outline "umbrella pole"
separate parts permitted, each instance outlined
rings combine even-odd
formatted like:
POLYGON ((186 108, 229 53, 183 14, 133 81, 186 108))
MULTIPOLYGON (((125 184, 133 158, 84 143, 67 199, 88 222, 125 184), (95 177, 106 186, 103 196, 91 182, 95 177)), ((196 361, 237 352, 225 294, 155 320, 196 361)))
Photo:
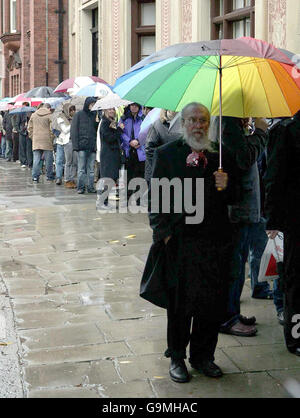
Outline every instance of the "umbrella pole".
POLYGON ((219 170, 222 171, 223 171, 222 162, 222 110, 223 106, 222 99, 222 56, 220 56, 220 60, 219 77, 219 161, 219 170))
MULTIPOLYGON (((218 172, 223 173, 222 158, 222 110, 223 106, 222 101, 222 57, 220 54, 220 59, 219 78, 219 167, 218 172)), ((222 191, 223 189, 218 187, 217 191, 222 191)))

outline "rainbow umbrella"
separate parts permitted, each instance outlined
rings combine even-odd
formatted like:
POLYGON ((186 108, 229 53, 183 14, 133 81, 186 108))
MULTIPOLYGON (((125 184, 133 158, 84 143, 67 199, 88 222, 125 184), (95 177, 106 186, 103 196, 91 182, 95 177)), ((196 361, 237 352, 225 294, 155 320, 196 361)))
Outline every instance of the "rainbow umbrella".
MULTIPOLYGON (((300 74, 289 56, 266 42, 252 38, 246 37, 233 40, 219 40, 193 43, 177 44, 164 49, 148 57, 137 64, 117 80, 113 89, 120 97, 146 106, 163 108, 180 112, 190 102, 200 102, 207 107, 212 115, 220 115, 220 127, 222 123, 222 116, 247 117, 265 117, 270 118, 294 115, 300 108, 300 74)), ((220 128, 220 159, 222 141, 220 128)))

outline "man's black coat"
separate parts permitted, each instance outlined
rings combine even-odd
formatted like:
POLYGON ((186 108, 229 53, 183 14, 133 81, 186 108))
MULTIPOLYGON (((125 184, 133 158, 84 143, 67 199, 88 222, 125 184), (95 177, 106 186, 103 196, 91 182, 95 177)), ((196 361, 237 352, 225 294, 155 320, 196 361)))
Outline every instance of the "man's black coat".
POLYGON ((267 230, 279 230, 285 232, 290 232, 294 235, 300 236, 300 177, 299 173, 300 161, 300 111, 291 119, 285 120, 276 125, 270 132, 267 148, 267 171, 264 179, 266 192, 265 211, 267 219, 267 230))
MULTIPOLYGON (((181 261, 182 247, 186 213, 174 213, 174 201, 171 197, 170 213, 162 213, 161 204, 158 213, 149 212, 150 224, 153 231, 153 243, 146 264, 141 284, 140 296, 152 303, 163 308, 168 308, 168 301, 169 289, 178 287, 178 273, 181 261), (163 239, 169 236, 173 237, 166 246, 163 239)), ((229 156, 224 155, 224 171, 228 173, 230 178, 229 185, 226 191, 218 192, 215 187, 215 178, 213 173, 218 170, 218 153, 209 153, 209 161, 208 168, 201 173, 205 183, 205 209, 203 225, 203 233, 216 234, 227 234, 231 236, 232 226, 229 221, 227 205, 236 201, 236 172, 229 156)), ((191 168, 187 167, 186 160, 191 151, 190 147, 181 139, 158 148, 155 152, 154 157, 152 179, 159 179, 166 178, 170 180, 177 178, 183 182, 185 178, 190 178, 191 168)), ((155 197, 151 195, 153 189, 150 189, 150 202, 152 203, 155 197)), ((183 186, 182 201, 184 194, 183 186)))

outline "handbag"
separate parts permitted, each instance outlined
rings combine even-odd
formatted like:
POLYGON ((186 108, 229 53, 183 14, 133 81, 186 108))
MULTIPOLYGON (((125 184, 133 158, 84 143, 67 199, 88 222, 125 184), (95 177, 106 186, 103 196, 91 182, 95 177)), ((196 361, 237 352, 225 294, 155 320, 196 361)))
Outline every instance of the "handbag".
POLYGON ((283 234, 279 233, 275 239, 269 239, 263 254, 261 258, 260 268, 258 278, 258 282, 263 282, 268 280, 272 280, 280 278, 280 274, 282 269, 283 258, 284 250, 283 251, 284 245, 283 246, 284 241, 283 234))

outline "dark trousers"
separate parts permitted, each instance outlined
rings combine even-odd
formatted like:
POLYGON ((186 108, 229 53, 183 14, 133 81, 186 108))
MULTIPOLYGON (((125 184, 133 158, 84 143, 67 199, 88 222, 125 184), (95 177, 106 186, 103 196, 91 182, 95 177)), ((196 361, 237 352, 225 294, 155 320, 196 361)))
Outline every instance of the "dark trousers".
MULTIPOLYGON (((137 151, 133 148, 131 148, 129 154, 129 158, 128 158, 126 163, 127 177, 127 195, 128 199, 137 191, 133 190, 128 190, 128 186, 131 180, 135 178, 144 178, 145 174, 145 162, 140 162, 138 158, 137 151)), ((139 199, 136 204, 140 204, 139 199)))
POLYGON ((33 164, 33 155, 32 144, 32 140, 28 137, 27 136, 26 143, 26 152, 27 164, 29 168, 32 168, 33 164))
MULTIPOLYGON (((167 336, 168 342, 168 356, 176 360, 185 359, 186 357, 186 348, 190 342, 190 362, 195 363, 204 360, 209 360, 214 361, 214 355, 218 340, 218 335, 220 324, 220 322, 208 321, 197 315, 191 316, 185 314, 184 300, 178 302, 179 304, 175 312, 171 303, 167 312, 168 316, 167 336)), ((172 297, 171 300, 176 299, 172 297)))
POLYGON ((288 350, 293 353, 297 348, 300 348, 300 237, 285 232, 284 239, 284 276, 283 280, 284 290, 284 318, 285 320, 284 331, 285 340, 288 350))
POLYGON ((27 156, 26 147, 27 136, 25 135, 20 134, 19 137, 19 157, 21 165, 26 165, 28 164, 27 160, 27 156))
POLYGON ((13 161, 18 161, 19 159, 19 133, 14 133, 12 134, 13 142, 13 161))

